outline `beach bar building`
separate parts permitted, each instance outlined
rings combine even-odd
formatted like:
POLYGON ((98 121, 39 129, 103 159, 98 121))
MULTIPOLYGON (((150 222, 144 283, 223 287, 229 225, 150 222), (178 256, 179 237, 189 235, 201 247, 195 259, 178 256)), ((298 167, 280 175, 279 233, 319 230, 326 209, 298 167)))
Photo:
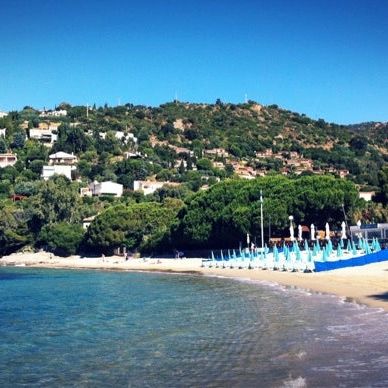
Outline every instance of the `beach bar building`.
POLYGON ((384 240, 388 239, 388 223, 366 224, 357 223, 359 225, 350 226, 350 231, 352 239, 363 238, 367 240, 371 240, 376 237, 378 240, 384 240))

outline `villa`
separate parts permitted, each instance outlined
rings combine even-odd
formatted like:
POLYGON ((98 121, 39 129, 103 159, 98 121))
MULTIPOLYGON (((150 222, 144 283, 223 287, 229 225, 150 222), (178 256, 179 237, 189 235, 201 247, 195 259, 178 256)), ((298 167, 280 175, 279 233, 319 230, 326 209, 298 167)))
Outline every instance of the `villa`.
POLYGON ((91 192, 93 196, 108 196, 121 197, 123 193, 123 185, 111 181, 107 181, 101 182, 95 181, 89 184, 89 189, 91 192))
POLYGON ((17 161, 17 157, 15 154, 9 153, 3 153, 5 154, 0 154, 0 168, 5 168, 3 167, 11 166, 15 165, 17 161))
POLYGON ((58 117, 67 116, 67 110, 49 110, 47 111, 42 111, 39 116, 42 117, 58 117))
POLYGON ((65 165, 44 165, 42 171, 42 175, 41 175, 44 180, 48 180, 51 177, 55 175, 62 175, 66 176, 69 180, 72 180, 72 171, 75 170, 75 166, 65 165))
POLYGON ((49 155, 49 161, 50 165, 59 164, 72 165, 76 163, 77 162, 77 158, 73 153, 69 154, 65 152, 60 151, 56 153, 49 155))
POLYGON ((43 143, 47 143, 51 146, 57 139, 57 134, 53 132, 55 131, 51 128, 49 129, 33 128, 29 130, 29 135, 30 139, 34 139, 42 142, 43 143))
POLYGON ((135 180, 133 184, 133 190, 136 191, 143 191, 144 195, 152 194, 152 193, 166 185, 175 186, 179 186, 179 183, 171 182, 146 181, 135 180))

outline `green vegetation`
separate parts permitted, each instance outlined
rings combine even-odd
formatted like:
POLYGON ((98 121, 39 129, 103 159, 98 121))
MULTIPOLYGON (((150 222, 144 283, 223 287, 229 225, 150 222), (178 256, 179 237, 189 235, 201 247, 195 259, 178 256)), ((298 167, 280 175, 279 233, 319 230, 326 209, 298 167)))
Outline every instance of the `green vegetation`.
POLYGON ((351 126, 344 126, 308 118, 304 115, 282 109, 275 105, 263 106, 251 101, 245 104, 230 104, 217 100, 215 104, 166 103, 158 107, 135 106, 131 104, 114 107, 106 106, 89 108, 62 103, 57 108, 67 110, 67 115, 56 117, 41 116, 39 111, 27 106, 0 119, 0 128, 6 128, 5 137, 0 136, 0 153, 10 152, 17 155, 17 163, 0 169, 0 254, 6 254, 27 245, 42 247, 66 255, 81 251, 110 253, 116 248, 124 246, 131 250, 145 252, 175 248, 228 246, 242 241, 246 232, 257 236, 260 223, 259 191, 264 191, 265 229, 271 222, 272 234, 284 234, 291 213, 297 222, 305 224, 330 222, 339 225, 343 218, 342 203, 350 221, 387 221, 388 166, 387 123, 367 123, 351 126), (46 181, 41 180, 42 167, 48 163, 49 155, 59 151, 74 153, 78 159, 72 181, 59 175, 46 181), (120 198, 81 198, 78 190, 94 180, 110 180, 124 185, 124 195, 120 198), (171 183, 147 196, 132 190, 134 181, 150 179, 171 183), (51 131, 58 139, 53 143, 35 139, 31 134, 38 128, 51 131), (375 192, 374 202, 368 203, 357 199, 357 191, 360 187, 375 192), (81 226, 82 219, 91 216, 97 216, 84 235, 81 226), (238 176, 255 177, 265 173, 266 177, 245 181, 238 176), (344 180, 337 177, 341 172, 348 174, 344 180), (11 202, 15 194, 21 201, 11 202))
POLYGON ((78 250, 83 238, 84 232, 83 228, 79 225, 62 222, 57 224, 45 225, 40 232, 38 243, 42 246, 58 255, 67 256, 75 254, 78 250))
POLYGON ((296 222, 302 224, 309 225, 313 223, 322 228, 327 221, 338 225, 342 218, 342 203, 349 214, 357 207, 357 191, 351 182, 328 176, 311 176, 292 179, 280 176, 271 176, 260 179, 249 181, 242 180, 219 183, 206 192, 199 193, 188 199, 186 208, 181 213, 181 222, 175 238, 181 239, 181 244, 205 247, 226 247, 234 242, 235 247, 240 242, 244 240, 247 233, 256 236, 260 236, 260 190, 264 193, 263 209, 265 213, 264 226, 267 231, 270 222, 275 233, 284 232, 288 226, 288 216, 293 215, 296 222))

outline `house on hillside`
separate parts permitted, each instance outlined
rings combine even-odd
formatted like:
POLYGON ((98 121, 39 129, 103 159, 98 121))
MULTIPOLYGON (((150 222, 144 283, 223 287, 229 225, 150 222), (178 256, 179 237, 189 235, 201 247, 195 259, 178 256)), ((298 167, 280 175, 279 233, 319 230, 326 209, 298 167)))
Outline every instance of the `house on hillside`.
POLYGON ((0 137, 5 137, 6 135, 6 128, 0 128, 0 137))
POLYGON ((135 180, 133 184, 133 190, 136 191, 141 191, 146 195, 154 193, 157 190, 161 188, 166 185, 173 186, 178 186, 181 184, 174 182, 170 182, 146 181, 135 180))
POLYGON ((77 158, 73 153, 69 154, 65 152, 60 151, 56 153, 49 155, 49 161, 50 165, 57 164, 73 165, 77 162, 77 158))
POLYGON ((8 166, 12 166, 16 164, 17 160, 17 156, 15 154, 9 153, 2 153, 4 154, 0 154, 0 168, 4 168, 8 166))
POLYGON ((42 111, 39 116, 42 117, 60 117, 67 116, 67 110, 61 109, 63 110, 52 110, 42 111))
POLYGON ((256 158, 268 158, 272 157, 273 154, 272 149, 266 149, 266 150, 261 152, 257 151, 256 154, 256 158))
POLYGON ((375 191, 365 191, 361 192, 360 190, 359 194, 359 198, 362 199, 364 199, 366 201, 371 201, 374 195, 376 194, 375 191))
POLYGON ((338 169, 338 173, 340 177, 340 178, 344 178, 349 175, 349 170, 345 169, 340 169, 339 171, 338 169))
POLYGON ((82 225, 84 230, 87 230, 90 225, 92 222, 96 217, 96 215, 88 217, 87 217, 82 220, 82 225))
POLYGON ((29 135, 30 139, 34 139, 39 141, 50 146, 57 140, 57 137, 56 130, 50 129, 33 128, 29 130, 29 135))
POLYGON ((135 159, 142 158, 142 156, 141 152, 137 151, 133 152, 124 152, 124 155, 125 159, 135 159))
POLYGON ((180 154, 185 154, 190 156, 194 156, 194 152, 191 150, 187 148, 183 147, 176 146, 172 145, 168 145, 169 148, 174 150, 178 156, 180 154))
POLYGON ((111 181, 107 181, 101 182, 95 181, 89 184, 89 188, 93 196, 110 196, 121 197, 123 193, 123 185, 111 181))
POLYGON ((42 173, 41 177, 45 180, 47 180, 51 177, 55 175, 63 175, 69 179, 70 180, 72 180, 72 171, 76 169, 75 166, 67 165, 45 165, 44 167, 43 165, 42 173))
POLYGON ((226 158, 229 157, 229 153, 223 148, 215 148, 211 149, 205 149, 204 151, 204 155, 216 157, 222 157, 226 158))
POLYGON ((0 111, 0 118, 6 117, 8 114, 7 112, 0 111))

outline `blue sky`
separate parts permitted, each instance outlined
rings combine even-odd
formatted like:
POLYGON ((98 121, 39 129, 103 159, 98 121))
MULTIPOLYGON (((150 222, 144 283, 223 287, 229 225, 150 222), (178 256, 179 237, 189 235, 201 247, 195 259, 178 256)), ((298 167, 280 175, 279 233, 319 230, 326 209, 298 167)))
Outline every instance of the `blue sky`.
POLYGON ((0 30, 0 110, 20 109, 27 104, 40 109, 52 107, 63 101, 78 104, 115 105, 128 102, 155 106, 174 99, 176 92, 179 100, 191 102, 213 102, 218 98, 227 102, 243 102, 245 94, 251 99, 264 104, 273 104, 331 122, 388 121, 388 0, 283 0, 238 0, 153 0, 135 1, 113 0, 109 1, 89 0, 14 0, 2 2, 0 30))

